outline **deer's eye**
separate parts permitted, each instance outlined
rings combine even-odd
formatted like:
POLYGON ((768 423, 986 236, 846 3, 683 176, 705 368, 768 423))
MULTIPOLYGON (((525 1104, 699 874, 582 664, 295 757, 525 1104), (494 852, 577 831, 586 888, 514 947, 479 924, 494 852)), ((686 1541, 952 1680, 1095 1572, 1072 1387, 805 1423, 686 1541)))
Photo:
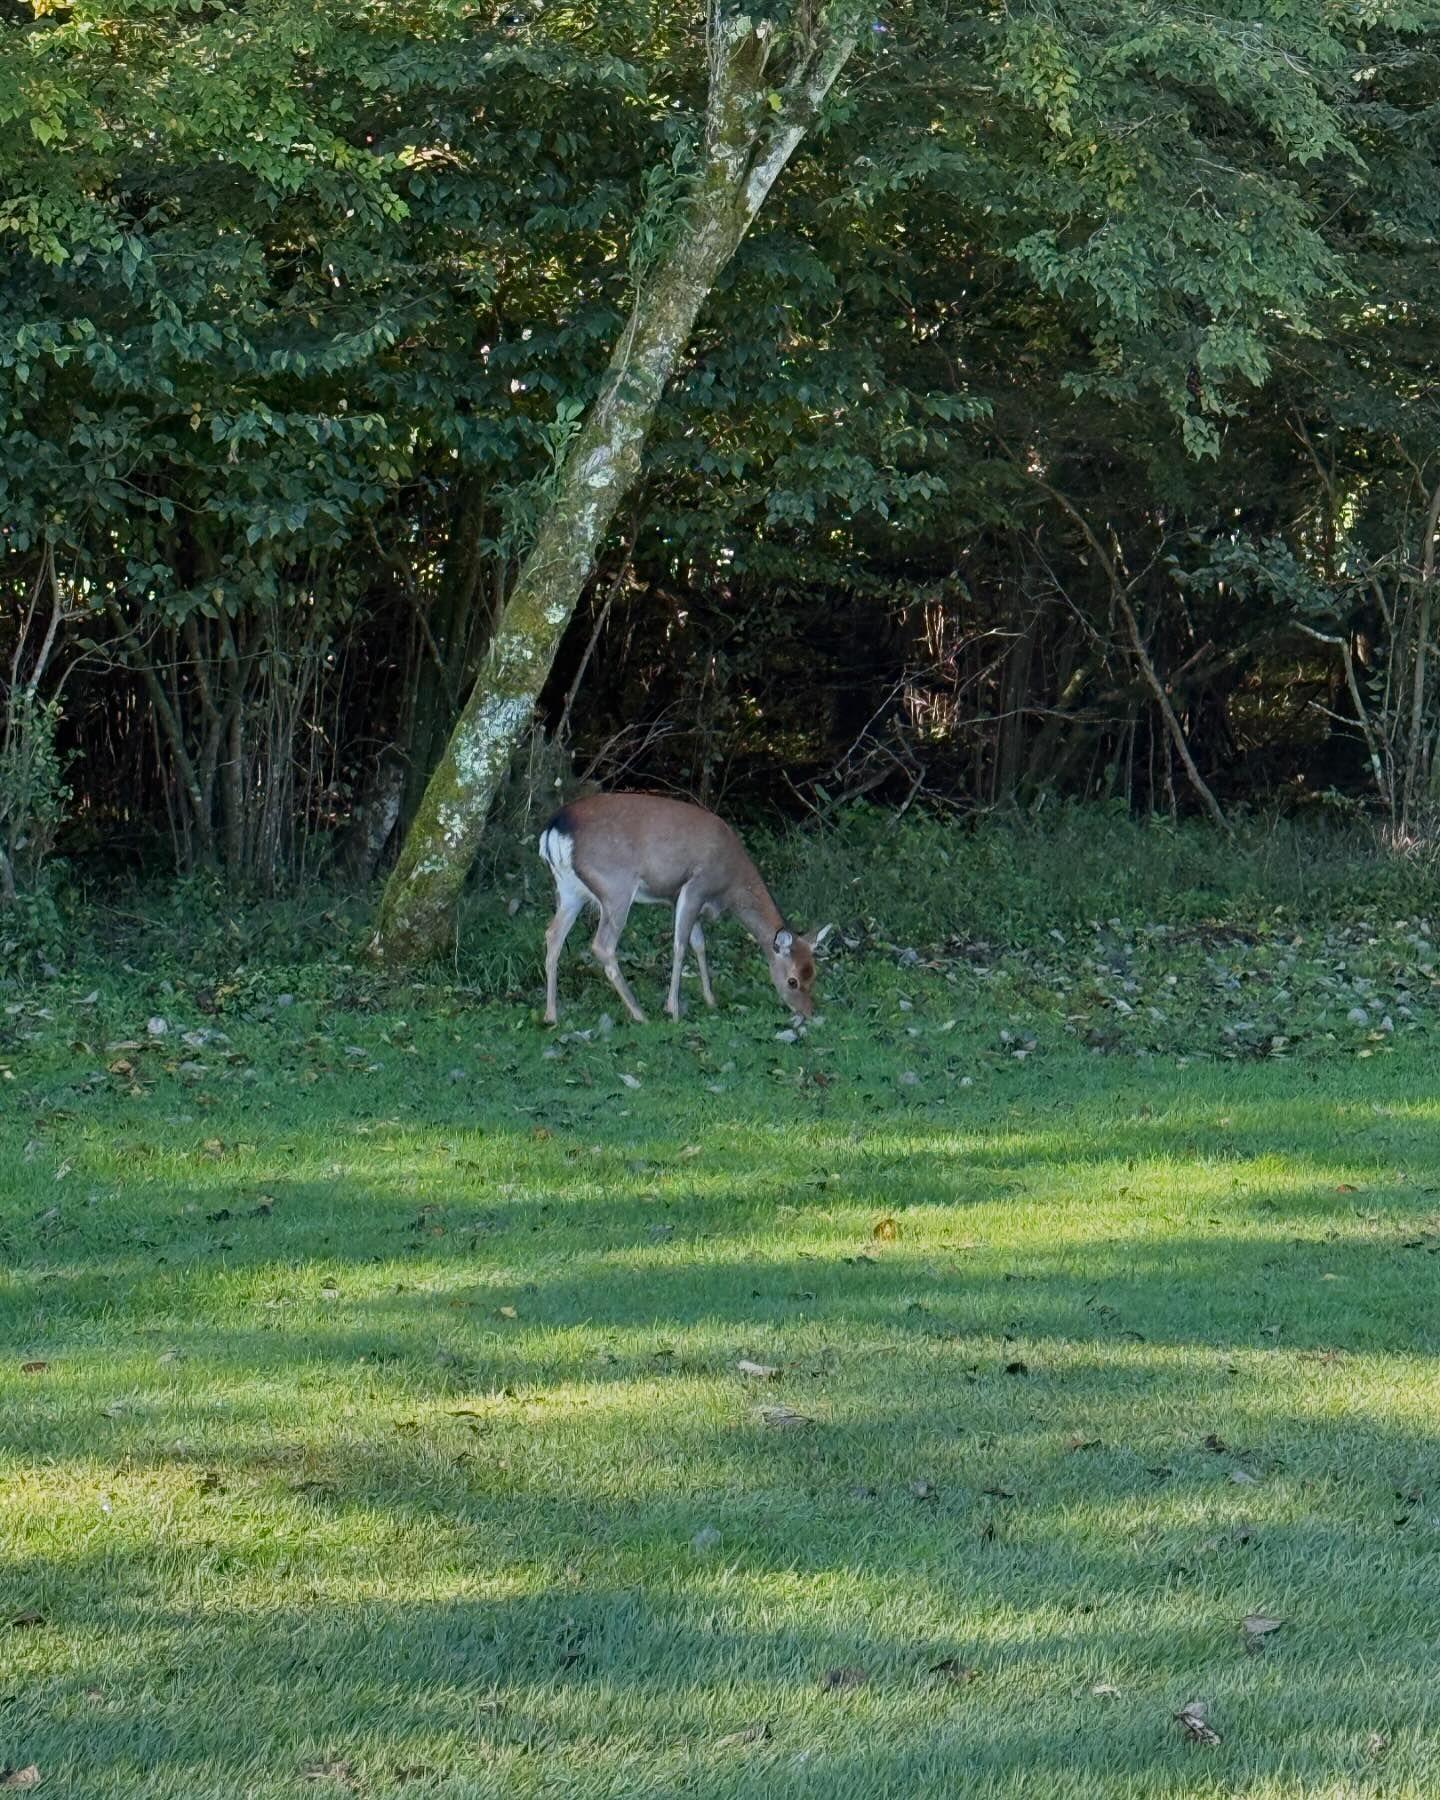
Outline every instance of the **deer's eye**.
POLYGON ((791 988, 797 988, 799 985, 798 979, 792 976, 788 980, 787 985, 791 988))

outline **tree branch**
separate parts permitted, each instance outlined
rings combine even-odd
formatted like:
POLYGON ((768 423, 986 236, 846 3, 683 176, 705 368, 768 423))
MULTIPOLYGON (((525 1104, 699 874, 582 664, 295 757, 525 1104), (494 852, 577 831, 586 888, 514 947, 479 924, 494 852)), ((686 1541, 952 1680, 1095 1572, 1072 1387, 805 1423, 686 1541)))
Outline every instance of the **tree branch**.
POLYGON ((1233 836, 1233 830, 1195 762, 1182 727, 1146 648, 1127 591, 1112 558, 1088 523, 1067 497, 1037 476, 1037 483, 1078 526, 1105 573, 1114 603, 1124 623, 1137 664, 1157 706, 1194 791, 1214 823, 1226 836, 1233 836))

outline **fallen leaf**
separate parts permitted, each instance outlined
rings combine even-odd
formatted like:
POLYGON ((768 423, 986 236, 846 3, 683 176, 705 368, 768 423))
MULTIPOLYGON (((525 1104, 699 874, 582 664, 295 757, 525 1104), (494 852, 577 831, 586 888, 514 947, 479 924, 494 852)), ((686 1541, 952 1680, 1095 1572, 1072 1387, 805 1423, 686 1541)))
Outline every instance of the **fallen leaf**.
POLYGON ((20 1364, 20 1370, 22 1374, 32 1375, 42 1373, 48 1370, 49 1366, 48 1362, 43 1360, 33 1360, 20 1364))
POLYGON ((624 1072, 619 1073, 619 1079, 623 1085, 630 1089, 639 1089, 642 1085, 640 1080, 634 1076, 624 1072))
POLYGON ((1383 1759, 1388 1752, 1390 1745, 1390 1740, 1385 1734, 1378 1732, 1373 1732, 1368 1735, 1366 1742, 1367 1754, 1376 1761, 1383 1759))
POLYGON ((872 1237, 877 1240, 886 1241, 893 1241, 899 1238, 899 1227, 897 1221, 892 1217, 885 1217, 876 1222, 872 1230, 872 1237))
POLYGON ((698 1554, 706 1554, 718 1547, 722 1541, 722 1535, 715 1527, 707 1525, 695 1533, 691 1540, 691 1547, 698 1554))
POLYGON ((715 1748, 719 1750, 737 1748, 768 1741, 772 1734, 768 1722, 759 1721, 751 1725, 728 1734, 717 1741, 715 1748))
POLYGON ((1089 1690, 1092 1696, 1106 1698, 1115 1698, 1120 1696, 1121 1691, 1118 1686, 1108 1683, 1097 1683, 1089 1690))
POLYGON ((1225 1454, 1229 1448, 1228 1444, 1216 1434, 1212 1433, 1207 1435, 1203 1441, 1203 1447, 1210 1452, 1217 1454, 1225 1454))
POLYGON ((45 1625, 47 1621, 44 1615, 37 1611, 27 1610, 12 1616, 7 1622, 8 1626, 13 1629, 29 1629, 45 1625))
POLYGON ((933 1484, 927 1480, 919 1479, 909 1483, 909 1491, 914 1498, 923 1501, 934 1500, 937 1496, 937 1490, 933 1484))
POLYGON ((518 1318, 518 1312, 516 1308, 512 1306, 502 1306, 497 1309, 498 1316, 508 1320, 514 1320, 518 1318))
POLYGON ((1173 1718, 1180 1726, 1190 1742, 1209 1747, 1218 1746, 1222 1741, 1221 1737, 1207 1721, 1207 1703, 1197 1701, 1189 1703, 1173 1714, 1173 1718))
POLYGON ((868 1680, 867 1672, 857 1667, 849 1666, 834 1668, 826 1672, 821 1678, 820 1685, 823 1691, 832 1691, 856 1688, 865 1684, 868 1680))
POLYGON ((954 1685, 966 1686, 978 1679, 981 1671, 973 1667, 962 1665, 958 1658, 950 1657, 930 1666, 928 1673, 954 1685))
POLYGON ((344 1761, 323 1761, 304 1766, 301 1772, 304 1779, 316 1781, 333 1780, 345 1786, 355 1786, 352 1765, 344 1761))
POLYGON ((791 1429, 809 1425, 814 1422, 812 1418, 786 1406, 773 1406, 760 1408, 760 1414, 766 1425, 778 1429, 791 1429))
POLYGON ((1079 1435, 1074 1435, 1068 1441, 1067 1449, 1072 1453, 1097 1449, 1102 1447, 1102 1440, 1098 1438, 1089 1438, 1079 1435))
POLYGON ((1245 1617, 1242 1621, 1242 1628, 1247 1635, 1259 1638, 1270 1634, 1282 1628, 1285 1621, 1263 1615, 1253 1614, 1245 1617))
POLYGON ((39 1785, 42 1778, 38 1766, 33 1763, 19 1768, 7 1767, 0 1771, 0 1788, 9 1789, 30 1789, 39 1785))
POLYGON ((737 1372, 754 1379, 777 1380, 782 1371, 777 1367, 742 1359, 736 1363, 737 1372))
POLYGON ((1230 1473, 1228 1480, 1230 1484, 1239 1485, 1258 1485, 1258 1478, 1244 1469, 1235 1469, 1230 1473))

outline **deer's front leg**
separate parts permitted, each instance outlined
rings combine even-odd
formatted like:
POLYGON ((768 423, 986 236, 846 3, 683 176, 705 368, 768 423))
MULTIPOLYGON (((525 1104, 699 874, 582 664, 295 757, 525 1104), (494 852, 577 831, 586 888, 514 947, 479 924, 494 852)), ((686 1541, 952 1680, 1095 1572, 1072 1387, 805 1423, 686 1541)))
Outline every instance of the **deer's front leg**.
POLYGON ((685 883, 676 898, 674 923, 672 976, 665 1010, 670 1017, 678 1020, 681 1012, 680 989, 686 949, 699 919, 701 906, 689 883, 685 883))
POLYGON ((707 1008, 715 1009, 716 1001, 711 984, 707 959, 705 941, 701 925, 697 922, 690 934, 690 944, 695 953, 704 1002, 707 1008))

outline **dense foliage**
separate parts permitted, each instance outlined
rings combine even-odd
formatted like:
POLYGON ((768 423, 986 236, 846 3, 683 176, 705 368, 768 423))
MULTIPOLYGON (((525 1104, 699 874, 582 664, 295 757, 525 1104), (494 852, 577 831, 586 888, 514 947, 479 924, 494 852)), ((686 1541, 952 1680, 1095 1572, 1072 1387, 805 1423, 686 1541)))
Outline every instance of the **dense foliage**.
MULTIPOLYGON (((1437 727, 1431 636, 1437 394, 1440 20, 1436 7, 1052 1, 1027 8, 901 0, 877 9, 852 67, 705 310, 597 579, 563 649, 524 776, 532 786, 575 772, 679 785, 733 805, 857 791, 985 803, 1058 791, 1181 809, 1278 789, 1363 796, 1410 832, 1426 823, 1437 727)), ((32 878, 68 787, 70 852, 166 846, 177 862, 275 882, 343 840, 362 874, 419 798, 636 292, 662 249, 691 168, 705 84, 704 8, 663 0, 553 5, 531 0, 249 0, 223 9, 157 0, 8 1, 0 50, 0 223, 9 255, 0 309, 0 633, 6 757, 29 759, 32 814, 3 821, 32 878)))

